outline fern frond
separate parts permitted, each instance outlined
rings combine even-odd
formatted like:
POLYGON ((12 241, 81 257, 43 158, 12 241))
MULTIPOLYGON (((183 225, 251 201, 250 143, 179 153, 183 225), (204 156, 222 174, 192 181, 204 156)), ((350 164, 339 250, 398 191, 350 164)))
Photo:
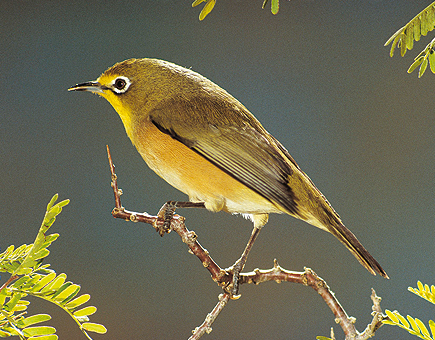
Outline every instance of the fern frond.
POLYGON ((203 2, 207 1, 206 2, 206 3, 202 10, 201 11, 199 16, 199 20, 202 21, 213 9, 215 5, 216 1, 217 0, 196 0, 192 3, 192 7, 195 7, 203 2))
POLYGON ((419 66, 420 66, 419 70, 419 74, 418 76, 419 78, 423 75, 426 70, 428 65, 430 65, 430 68, 433 73, 435 73, 435 53, 434 49, 435 41, 435 37, 418 56, 414 59, 414 63, 410 66, 407 72, 411 73, 419 66))
POLYGON ((422 339, 427 340, 434 340, 435 334, 435 322, 429 319, 429 326, 433 335, 430 334, 428 329, 420 319, 411 317, 408 314, 406 318, 401 315, 398 311, 393 311, 387 310, 385 311, 389 318, 388 320, 381 321, 385 324, 388 324, 398 326, 406 330, 411 334, 417 336, 422 339))
MULTIPOLYGON (((271 0, 271 10, 272 14, 276 15, 278 13, 279 9, 279 0, 271 0)), ((264 0, 262 7, 264 9, 267 4, 269 0, 264 0)))
POLYGON ((387 41, 384 46, 388 46, 391 42, 392 44, 390 51, 390 56, 392 57, 394 53, 396 47, 400 48, 401 52, 401 56, 404 56, 407 50, 411 50, 413 47, 414 40, 418 42, 421 36, 426 36, 426 34, 434 29, 435 25, 435 2, 433 2, 421 12, 418 14, 409 22, 390 37, 387 41))
POLYGON ((418 288, 416 288, 408 287, 408 290, 413 293, 421 297, 434 304, 435 304, 435 286, 433 285, 432 284, 430 288, 427 284, 423 285, 420 280, 417 283, 418 288))
POLYGON ((0 337, 18 336, 23 340, 28 339, 57 340, 56 329, 50 326, 35 326, 36 324, 50 320, 50 316, 46 314, 33 315, 25 318, 26 310, 30 302, 21 299, 29 295, 43 299, 56 305, 68 313, 79 326, 84 335, 89 339, 91 339, 87 332, 106 333, 106 328, 102 325, 88 322, 90 316, 98 310, 94 306, 80 307, 90 299, 89 293, 77 297, 81 286, 66 280, 67 276, 63 273, 58 275, 52 270, 48 269, 49 265, 41 265, 41 261, 49 254, 47 247, 58 238, 58 234, 47 235, 47 231, 53 224, 57 216, 70 201, 66 200, 56 203, 58 197, 56 193, 47 206, 46 213, 34 243, 29 245, 23 245, 15 249, 13 245, 0 254, 0 271, 6 271, 12 274, 10 279, 0 287, 0 337))
MULTIPOLYGON (((67 276, 63 273, 58 275, 51 273, 46 275, 36 274, 33 273, 22 277, 7 289, 7 294, 2 304, 2 311, 12 312, 26 310, 29 301, 21 300, 22 297, 29 295, 43 299, 56 305, 62 309, 70 315, 78 325, 84 334, 90 339, 87 331, 102 333, 107 332, 106 328, 102 325, 94 323, 89 323, 89 316, 96 312, 97 308, 93 306, 81 307, 84 303, 88 302, 90 298, 89 294, 85 294, 77 297, 81 287, 69 281, 65 283, 67 276)), ((45 335, 51 336, 51 327, 33 327, 25 332, 28 326, 38 322, 42 322, 47 320, 47 316, 40 316, 32 319, 26 318, 11 319, 9 322, 14 322, 14 326, 18 328, 23 328, 23 334, 33 334, 43 335, 39 332, 45 332, 45 335)), ((6 329, 1 326, 1 318, 0 320, 0 331, 10 332, 10 324, 6 324, 6 329)))
POLYGON ((46 234, 48 230, 53 224, 57 215, 61 212, 63 207, 69 203, 69 200, 62 201, 54 205, 54 204, 58 197, 56 193, 52 198, 47 206, 46 212, 41 226, 34 243, 28 251, 22 262, 12 273, 12 275, 25 275, 37 270, 43 258, 49 255, 50 251, 46 248, 60 235, 56 234, 48 235, 46 234))

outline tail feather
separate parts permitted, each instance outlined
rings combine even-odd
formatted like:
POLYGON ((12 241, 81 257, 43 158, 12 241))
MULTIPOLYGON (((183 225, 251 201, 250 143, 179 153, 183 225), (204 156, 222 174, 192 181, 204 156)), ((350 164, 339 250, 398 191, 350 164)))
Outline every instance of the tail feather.
MULTIPOLYGON (((281 206, 283 211, 312 225, 329 232, 335 236, 339 241, 343 243, 356 258, 368 271, 374 275, 379 274, 385 278, 389 278, 386 272, 364 247, 350 230, 346 228, 342 222, 340 217, 322 193, 317 188, 311 180, 297 165, 282 145, 278 143, 280 149, 288 159, 294 172, 288 175, 287 180, 287 184, 293 196, 288 198, 293 204, 292 208, 281 206)), ((279 202, 276 206, 280 206, 279 202)))
POLYGON ((389 279, 388 275, 382 267, 364 247, 358 240, 354 234, 341 223, 334 223, 334 226, 329 226, 328 230, 342 242, 356 258, 368 271, 374 275, 379 274, 383 277, 389 279))

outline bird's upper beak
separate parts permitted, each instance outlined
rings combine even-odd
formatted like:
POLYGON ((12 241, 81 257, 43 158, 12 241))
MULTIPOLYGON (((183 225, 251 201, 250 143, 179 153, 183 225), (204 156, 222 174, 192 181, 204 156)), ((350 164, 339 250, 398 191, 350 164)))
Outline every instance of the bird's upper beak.
POLYGON ((69 88, 68 91, 86 91, 93 92, 97 94, 104 94, 104 91, 102 91, 106 88, 99 83, 100 82, 94 81, 89 81, 91 82, 80 83, 82 84, 77 84, 69 88))

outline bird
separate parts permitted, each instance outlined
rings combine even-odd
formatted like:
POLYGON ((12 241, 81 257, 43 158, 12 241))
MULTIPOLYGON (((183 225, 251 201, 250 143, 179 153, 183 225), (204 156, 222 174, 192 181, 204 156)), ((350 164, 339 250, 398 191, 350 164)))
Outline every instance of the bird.
POLYGON ((234 274, 230 292, 234 297, 238 296, 238 280, 250 250, 262 227, 266 224, 271 213, 287 214, 330 233, 342 243, 371 274, 388 278, 387 273, 343 223, 340 217, 325 197, 302 170, 284 146, 268 132, 247 108, 225 90, 205 77, 189 69, 164 60, 149 58, 123 60, 109 68, 95 81, 89 81, 70 87, 68 91, 88 91, 106 99, 119 115, 129 138, 148 166, 158 175, 171 185, 187 195, 193 206, 202 206, 212 212, 223 211, 233 214, 240 214, 253 221, 253 232, 241 256, 229 270, 234 274))

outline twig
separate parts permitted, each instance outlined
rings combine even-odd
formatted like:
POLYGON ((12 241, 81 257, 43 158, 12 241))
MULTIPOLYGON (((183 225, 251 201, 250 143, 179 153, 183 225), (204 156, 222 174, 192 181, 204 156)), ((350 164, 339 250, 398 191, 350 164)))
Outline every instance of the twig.
MULTIPOLYGON (((171 229, 175 231, 181 238, 184 243, 186 243, 189 248, 191 253, 198 257, 198 258, 211 274, 213 280, 221 286, 225 286, 231 281, 231 275, 226 272, 218 266, 214 260, 210 256, 207 250, 202 247, 197 240, 197 234, 193 231, 189 231, 185 225, 185 218, 178 215, 174 215, 171 224, 171 229)), ((108 145, 107 147, 108 156, 112 180, 111 185, 114 191, 115 201, 115 207, 112 211, 112 216, 116 218, 120 218, 128 221, 139 222, 150 224, 157 230, 156 226, 157 216, 153 216, 146 213, 139 213, 126 210, 121 204, 120 196, 123 192, 118 188, 117 181, 117 177, 115 173, 115 166, 113 163, 108 145)))
POLYGON ((371 299, 373 303, 372 310, 374 311, 370 314, 374 317, 373 318, 370 324, 368 324, 365 330, 357 336, 356 340, 366 340, 373 336, 378 329, 383 325, 382 321, 388 319, 387 315, 383 314, 380 305, 381 298, 377 296, 375 291, 372 287, 371 299))
POLYGON ((334 294, 324 280, 317 275, 314 271, 306 267, 304 272, 299 272, 289 271, 282 268, 275 258, 273 269, 265 270, 256 269, 252 272, 244 274, 241 274, 241 283, 253 283, 258 284, 267 281, 275 281, 278 283, 284 281, 302 284, 313 288, 322 298, 329 307, 333 313, 336 321, 341 327, 346 336, 357 334, 354 323, 356 319, 349 317, 336 298, 334 294))
MULTIPOLYGON (((371 298, 373 302, 373 320, 361 334, 355 329, 355 318, 348 316, 325 281, 309 268, 305 268, 304 272, 296 272, 283 269, 275 259, 273 268, 265 270, 257 269, 251 272, 240 274, 239 284, 253 283, 257 284, 268 281, 274 281, 278 283, 283 281, 297 283, 313 288, 322 298, 334 314, 336 323, 340 325, 345 335, 346 340, 368 340, 382 325, 382 321, 388 317, 383 315, 380 306, 380 299, 372 288, 371 298)), ((212 259, 207 250, 202 247, 197 240, 197 234, 193 231, 189 231, 185 225, 185 218, 175 214, 172 219, 169 231, 174 230, 188 246, 191 253, 196 256, 210 273, 212 278, 219 286, 224 287, 224 293, 219 296, 218 303, 207 316, 202 324, 194 330, 189 340, 196 340, 206 333, 211 333, 211 326, 231 297, 230 293, 225 291, 232 279, 232 274, 225 271, 212 259)), ((158 232, 162 229, 158 227, 159 217, 143 213, 132 212, 125 209, 121 204, 122 191, 118 187, 115 169, 108 145, 107 150, 112 180, 111 185, 114 191, 115 207, 112 212, 113 217, 135 222, 142 222, 152 225, 158 232)), ((333 332, 331 328, 331 335, 333 340, 333 332)))
POLYGON ((18 275, 11 275, 11 276, 0 288, 0 292, 8 286, 8 285, 19 277, 18 275))
POLYGON ((194 334, 187 340, 196 340, 206 333, 209 334, 212 330, 211 326, 212 324, 230 299, 230 294, 228 293, 224 293, 219 295, 219 300, 217 304, 212 311, 212 312, 207 315, 203 323, 192 332, 194 334))

